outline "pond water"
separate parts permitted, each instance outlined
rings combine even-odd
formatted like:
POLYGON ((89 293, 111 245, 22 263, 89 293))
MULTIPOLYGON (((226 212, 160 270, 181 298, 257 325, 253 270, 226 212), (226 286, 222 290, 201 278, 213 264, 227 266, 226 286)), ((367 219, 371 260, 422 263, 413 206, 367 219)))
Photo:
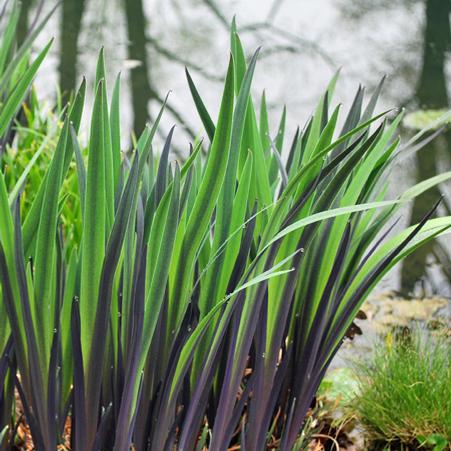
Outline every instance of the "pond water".
MULTIPOLYGON (((262 44, 262 51, 255 78, 255 98, 265 89, 275 125, 284 104, 288 109, 288 129, 293 134, 297 124, 303 124, 332 75, 341 67, 341 76, 336 92, 336 101, 349 106, 360 83, 372 90, 384 74, 388 76, 379 108, 403 106, 409 110, 448 108, 451 70, 448 55, 450 48, 450 2, 446 0, 130 0, 64 0, 38 44, 54 36, 56 40, 52 53, 37 81, 44 95, 54 95, 58 81, 64 91, 71 91, 80 81, 83 74, 93 82, 96 57, 101 44, 105 46, 111 83, 117 71, 122 73, 124 130, 133 129, 139 132, 160 107, 160 100, 171 89, 170 110, 163 124, 166 130, 174 123, 178 124, 176 145, 178 151, 184 153, 193 130, 202 130, 191 100, 184 76, 184 65, 188 66, 212 114, 219 103, 220 87, 228 56, 229 24, 235 14, 241 37, 249 53, 262 44)), ((380 287, 451 296, 451 242, 442 240, 425 247, 401 266, 380 287)), ((451 135, 448 131, 410 160, 395 168, 390 188, 394 196, 410 184, 451 168, 451 135)), ((403 212, 404 223, 417 221, 439 196, 439 190, 432 190, 403 212)), ((31 20, 37 7, 32 0, 24 0, 24 21, 31 20)), ((439 187, 441 192, 451 194, 449 185, 439 187)), ((44 0, 44 9, 49 9, 54 1, 44 0)), ((402 132, 406 137, 413 132, 406 129, 402 132)))

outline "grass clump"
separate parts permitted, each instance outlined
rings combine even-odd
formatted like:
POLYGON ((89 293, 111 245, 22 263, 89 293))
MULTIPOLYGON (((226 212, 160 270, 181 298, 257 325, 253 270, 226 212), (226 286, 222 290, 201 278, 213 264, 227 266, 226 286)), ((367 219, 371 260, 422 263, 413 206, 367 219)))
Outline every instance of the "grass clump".
POLYGON ((436 449, 449 448, 451 441, 451 368, 450 364, 451 344, 449 339, 433 337, 426 338, 416 331, 411 337, 395 340, 387 340, 387 344, 377 350, 370 364, 359 365, 358 370, 360 389, 352 405, 366 431, 369 441, 377 445, 390 443, 396 446, 412 446, 416 449, 420 445, 427 447, 432 446, 436 449))

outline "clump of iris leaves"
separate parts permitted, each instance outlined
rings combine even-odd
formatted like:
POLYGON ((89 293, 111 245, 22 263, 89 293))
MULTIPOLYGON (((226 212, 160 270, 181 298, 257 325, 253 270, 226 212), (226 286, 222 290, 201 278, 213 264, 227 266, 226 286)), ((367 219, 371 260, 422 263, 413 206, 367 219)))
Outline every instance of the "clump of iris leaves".
MULTIPOLYGON (((152 144, 165 104, 154 122, 145 129, 132 152, 121 154, 120 81, 114 84, 111 103, 108 99, 103 52, 99 56, 87 148, 79 144, 78 135, 84 108, 86 84, 84 80, 61 117, 63 123, 53 155, 38 185, 23 184, 35 162, 32 158, 12 189, 7 189, 3 166, 0 175, 0 395, 1 445, 5 450, 13 443, 15 428, 14 405, 19 398, 36 450, 54 450, 69 432, 72 450, 187 450, 201 449, 224 450, 231 446, 260 451, 270 443, 282 450, 296 449, 304 419, 317 389, 359 307, 373 287, 392 266, 423 243, 449 230, 451 217, 432 218, 436 207, 418 224, 396 234, 392 230, 398 208, 431 187, 451 177, 448 172, 419 183, 392 200, 385 199, 388 183, 396 175, 394 163, 430 137, 421 132, 403 147, 395 133, 403 115, 373 114, 382 82, 366 103, 361 88, 339 130, 340 107, 331 108, 336 77, 332 80, 311 118, 289 138, 285 134, 285 111, 272 141, 264 96, 258 106, 250 92, 259 50, 247 60, 234 24, 231 30, 231 50, 218 117, 213 121, 189 73, 188 85, 205 131, 205 141, 194 142, 184 164, 170 163, 172 129, 157 159, 152 144), (79 201, 78 217, 82 230, 78 242, 65 228, 60 211, 75 195, 79 201), (65 192, 65 178, 76 177, 78 189, 74 194, 65 192), (21 208, 21 197, 34 198, 28 209, 21 208)), ((32 30, 21 47, 14 43, 20 8, 15 4, 1 16, 3 30, 0 51, 0 138, 3 145, 15 145, 11 125, 50 44, 33 59, 29 48, 48 17, 32 30)))

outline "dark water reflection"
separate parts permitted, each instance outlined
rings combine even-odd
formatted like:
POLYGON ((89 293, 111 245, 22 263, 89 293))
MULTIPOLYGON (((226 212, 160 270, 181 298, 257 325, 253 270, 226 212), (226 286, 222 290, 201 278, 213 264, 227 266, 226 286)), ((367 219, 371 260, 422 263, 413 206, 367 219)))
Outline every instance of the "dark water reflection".
MULTIPOLYGON (((425 7, 425 22, 423 40, 423 51, 422 64, 415 99, 420 107, 426 109, 447 109, 449 105, 447 80, 445 73, 446 56, 451 44, 449 15, 450 11, 450 2, 441 0, 427 0, 425 7)), ((401 288, 408 292, 413 290, 416 283, 421 280, 426 271, 429 256, 439 263, 444 277, 451 283, 451 270, 450 249, 446 247, 439 241, 434 241, 421 248, 414 254, 404 261, 401 273, 401 288)), ((439 139, 435 140, 424 149, 416 154, 416 181, 431 177, 440 170, 438 162, 441 156, 448 160, 448 166, 451 161, 451 133, 448 129, 439 139)), ((439 188, 430 190, 414 201, 409 222, 414 223, 418 222, 425 212, 436 200, 440 195, 439 188)), ((445 199, 445 206, 447 213, 451 214, 449 199, 445 199)))
MULTIPOLYGON (((127 67, 126 114, 135 132, 140 132, 168 89, 175 88, 174 98, 170 104, 171 121, 183 124, 188 135, 192 135, 191 127, 199 128, 186 89, 178 88, 185 82, 180 78, 172 78, 173 73, 183 74, 183 65, 187 64, 200 82, 208 102, 218 96, 218 85, 228 42, 227 28, 233 14, 237 13, 243 39, 251 50, 255 44, 264 43, 262 84, 271 91, 270 106, 277 110, 284 102, 299 120, 292 120, 294 124, 303 121, 330 76, 343 63, 345 84, 338 93, 349 104, 357 79, 374 86, 384 71, 392 78, 382 103, 386 105, 406 106, 409 110, 449 108, 448 91, 450 87, 447 62, 450 45, 450 1, 446 0, 319 0, 314 2, 295 0, 164 0, 63 0, 59 13, 59 48, 56 69, 63 92, 70 92, 78 83, 82 72, 92 79, 97 49, 100 35, 113 62, 111 72, 127 67), (305 84, 296 84, 294 80, 304 78, 305 84), (88 18, 92 26, 83 26, 88 18)), ((397 280, 389 279, 390 288, 398 287, 406 292, 422 290, 451 295, 451 244, 442 240, 424 247, 405 262, 397 274, 397 280)), ((449 132, 442 135, 418 154, 396 183, 401 187, 434 175, 440 170, 449 170, 451 161, 451 136, 449 132)), ((438 189, 429 192, 416 200, 407 216, 410 222, 417 222, 441 194, 438 189)), ((27 21, 32 0, 24 0, 23 24, 27 21)), ((450 197, 440 213, 449 212, 450 197)), ((449 185, 439 189, 450 193, 449 185)))

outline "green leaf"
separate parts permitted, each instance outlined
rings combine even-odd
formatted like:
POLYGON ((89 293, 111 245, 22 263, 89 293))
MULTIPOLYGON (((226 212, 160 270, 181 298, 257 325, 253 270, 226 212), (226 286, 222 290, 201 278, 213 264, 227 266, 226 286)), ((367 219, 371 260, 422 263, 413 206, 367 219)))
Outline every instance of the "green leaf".
POLYGON ((0 74, 2 74, 15 37, 17 25, 19 20, 21 8, 19 2, 14 2, 12 11, 9 16, 6 28, 3 32, 3 38, 0 44, 0 74))
POLYGON ((37 71, 48 52, 52 44, 53 40, 51 40, 44 49, 40 52, 38 56, 22 76, 13 91, 12 91, 0 112, 0 136, 3 136, 16 112, 24 98, 29 87, 37 71))
POLYGON ((86 190, 84 213, 82 251, 81 257, 80 306, 81 327, 82 335, 81 339, 83 354, 83 358, 87 363, 90 353, 90 346, 92 338, 101 272, 105 253, 107 214, 106 196, 105 153, 105 131, 104 126, 107 120, 104 115, 105 89, 102 79, 97 86, 92 116, 87 175, 86 190))
POLYGON ((41 356, 46 367, 49 358, 53 334, 54 315, 56 298, 56 241, 59 193, 61 188, 62 182, 64 160, 70 126, 69 119, 66 119, 55 153, 52 159, 47 178, 36 240, 35 269, 34 285, 35 289, 35 313, 39 326, 39 331, 43 334, 42 339, 39 343, 41 356))
POLYGON ((186 305, 187 300, 193 275, 195 256, 197 252, 205 234, 222 185, 226 170, 229 156, 233 113, 234 86, 233 73, 233 60, 230 58, 223 96, 215 134, 210 151, 204 174, 191 212, 187 223, 179 258, 178 263, 177 279, 173 288, 172 299, 170 306, 170 314, 173 321, 177 324, 186 305))
POLYGON ((115 193, 118 186, 121 161, 121 140, 120 117, 120 73, 117 77, 114 87, 111 103, 110 123, 112 147, 113 178, 113 189, 115 193))

